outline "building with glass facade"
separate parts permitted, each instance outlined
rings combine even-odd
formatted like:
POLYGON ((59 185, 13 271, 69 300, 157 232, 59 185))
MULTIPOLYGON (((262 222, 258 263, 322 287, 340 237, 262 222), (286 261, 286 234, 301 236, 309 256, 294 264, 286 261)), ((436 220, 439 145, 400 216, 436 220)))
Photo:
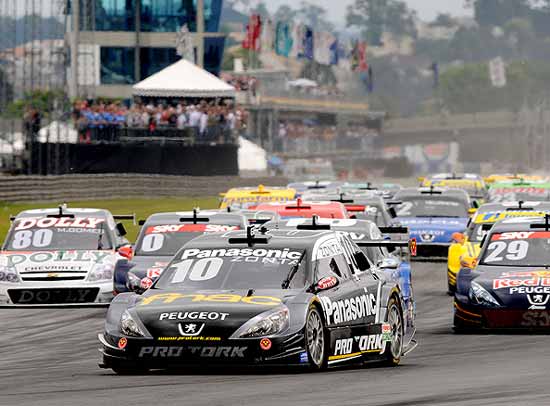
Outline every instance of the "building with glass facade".
POLYGON ((225 37, 219 30, 222 0, 68 0, 70 5, 67 9, 70 14, 78 8, 80 16, 78 23, 72 17, 68 35, 71 43, 78 43, 78 61, 78 65, 90 65, 82 54, 92 47, 95 58, 100 59, 94 65, 99 72, 85 72, 94 69, 89 66, 78 66, 78 93, 95 96, 116 97, 130 97, 131 85, 155 73, 180 59, 176 52, 176 33, 186 24, 191 33, 196 62, 212 73, 218 74, 222 63, 225 37), (203 13, 204 25, 197 24, 197 4, 204 4, 203 13), (203 50, 202 59, 198 54, 203 50))

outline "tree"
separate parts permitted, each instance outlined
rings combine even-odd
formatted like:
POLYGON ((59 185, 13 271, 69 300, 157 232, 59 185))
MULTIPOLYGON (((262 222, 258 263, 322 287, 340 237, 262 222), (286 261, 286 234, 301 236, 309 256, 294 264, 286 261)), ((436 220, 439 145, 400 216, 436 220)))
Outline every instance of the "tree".
POLYGON ((416 38, 415 12, 409 9, 404 1, 394 0, 355 0, 354 4, 348 7, 347 14, 347 26, 360 28, 362 37, 371 45, 382 45, 382 34, 387 31, 397 37, 411 36, 416 38))
POLYGON ((290 22, 293 21, 296 16, 298 12, 289 6, 283 4, 278 8, 274 14, 273 19, 274 17, 274 21, 286 21, 290 22))
POLYGON ((306 24, 315 30, 320 31, 333 31, 334 26, 328 19, 327 10, 322 7, 309 3, 305 1, 302 1, 299 8, 297 12, 297 16, 306 24))
POLYGON ((268 19, 270 18, 270 14, 268 9, 266 5, 263 1, 260 1, 253 9, 252 7, 251 13, 253 13, 259 15, 264 19, 268 19))
POLYGON ((531 11, 531 0, 475 0, 473 4, 475 19, 482 26, 502 26, 509 20, 516 17, 520 18, 528 16, 531 11))
POLYGON ((451 28, 455 26, 456 25, 456 21, 454 20, 450 14, 443 13, 439 13, 434 21, 429 24, 430 26, 435 27, 444 27, 451 28))

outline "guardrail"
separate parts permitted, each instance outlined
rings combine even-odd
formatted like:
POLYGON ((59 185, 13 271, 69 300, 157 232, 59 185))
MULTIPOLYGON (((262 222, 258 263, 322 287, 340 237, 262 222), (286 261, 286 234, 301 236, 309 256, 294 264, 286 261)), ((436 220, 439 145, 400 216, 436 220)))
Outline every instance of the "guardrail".
POLYGON ((256 186, 260 184, 275 186, 285 186, 288 182, 287 178, 279 177, 245 178, 226 176, 201 177, 187 176, 123 174, 104 174, 100 175, 27 176, 0 176, 0 202, 61 202, 73 200, 91 200, 125 198, 192 197, 200 197, 215 196, 231 187, 256 186))

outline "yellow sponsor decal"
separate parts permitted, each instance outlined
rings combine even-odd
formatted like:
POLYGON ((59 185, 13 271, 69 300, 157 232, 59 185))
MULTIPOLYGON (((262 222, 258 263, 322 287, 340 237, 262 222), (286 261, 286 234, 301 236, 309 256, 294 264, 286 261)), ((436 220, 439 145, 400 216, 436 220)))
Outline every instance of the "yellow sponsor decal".
POLYGON ((477 214, 474 220, 475 224, 486 223, 494 223, 501 220, 509 218, 526 217, 544 217, 546 214, 546 212, 519 210, 518 211, 512 210, 514 211, 492 212, 477 214))
POLYGON ((165 293, 145 297, 139 304, 140 306, 154 303, 163 304, 167 304, 186 299, 192 302, 208 302, 231 303, 245 303, 254 305, 271 306, 275 306, 281 304, 281 299, 275 297, 265 296, 255 296, 257 295, 243 297, 243 296, 231 294, 217 294, 211 295, 195 294, 165 293))

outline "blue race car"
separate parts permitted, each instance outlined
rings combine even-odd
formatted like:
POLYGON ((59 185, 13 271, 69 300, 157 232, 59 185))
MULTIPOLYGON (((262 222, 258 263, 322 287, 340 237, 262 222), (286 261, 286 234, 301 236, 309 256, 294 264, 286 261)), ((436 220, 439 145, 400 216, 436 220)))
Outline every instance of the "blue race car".
POLYGON ((394 197, 395 201, 390 203, 396 206, 396 223, 409 228, 411 238, 415 238, 418 243, 418 255, 425 257, 446 257, 450 245, 453 241, 453 234, 465 232, 469 220, 470 200, 466 192, 456 189, 443 189, 430 187, 432 188, 421 188, 405 189, 397 193, 394 197))

